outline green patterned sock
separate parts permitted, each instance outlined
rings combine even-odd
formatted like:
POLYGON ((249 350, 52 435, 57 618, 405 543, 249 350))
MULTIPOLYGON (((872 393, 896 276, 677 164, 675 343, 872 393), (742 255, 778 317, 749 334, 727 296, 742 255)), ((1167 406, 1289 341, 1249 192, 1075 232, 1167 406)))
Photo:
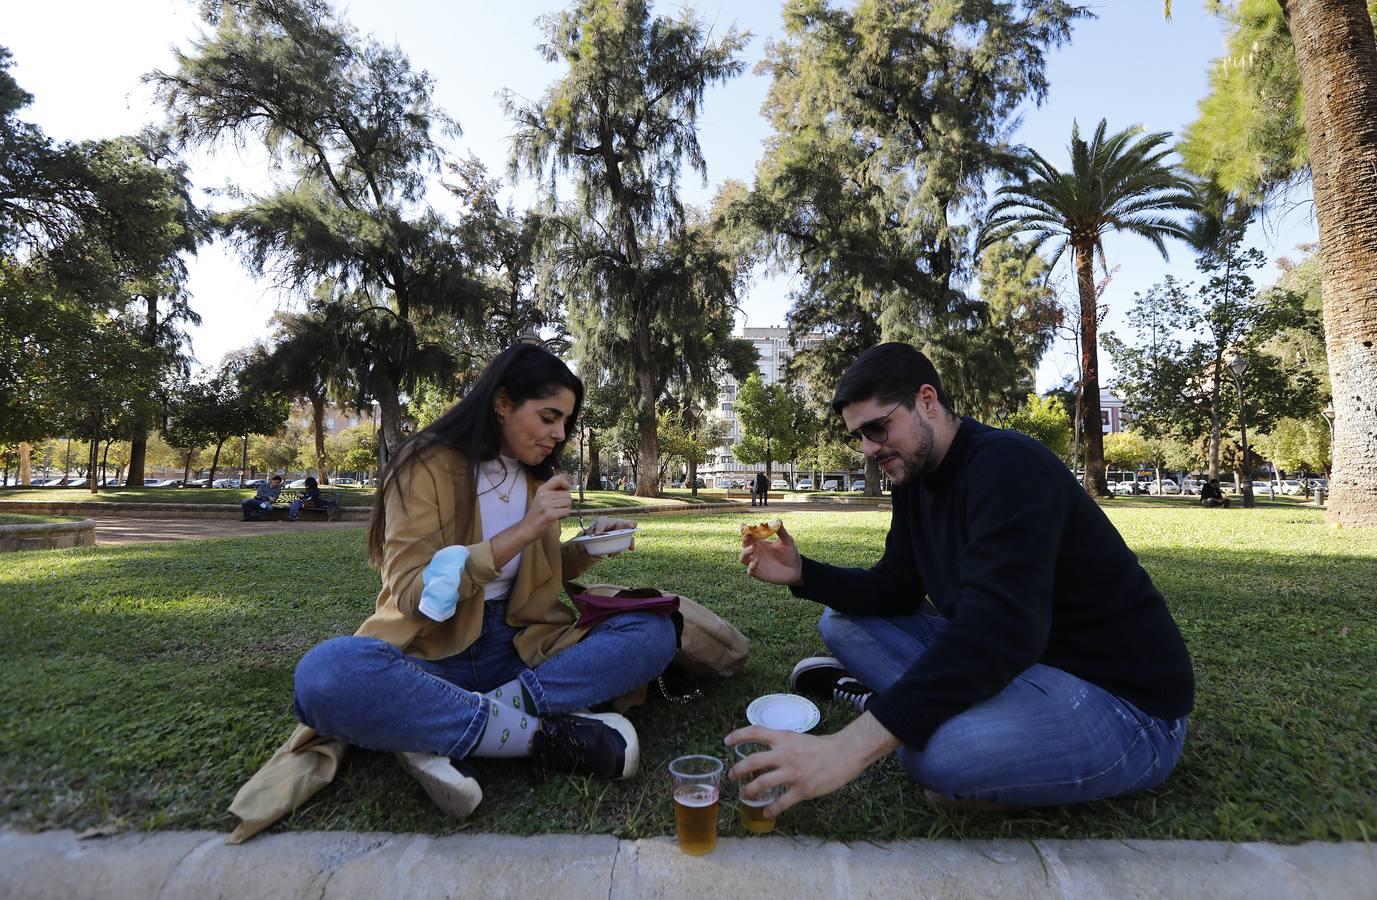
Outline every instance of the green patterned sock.
POLYGON ((527 757, 531 755, 531 745, 534 735, 541 727, 540 719, 521 710, 495 700, 488 704, 488 717, 485 728, 476 747, 469 755, 479 757, 527 757))
POLYGON ((514 679, 484 694, 483 695, 496 702, 533 715, 535 711, 534 701, 529 692, 519 679, 514 679))

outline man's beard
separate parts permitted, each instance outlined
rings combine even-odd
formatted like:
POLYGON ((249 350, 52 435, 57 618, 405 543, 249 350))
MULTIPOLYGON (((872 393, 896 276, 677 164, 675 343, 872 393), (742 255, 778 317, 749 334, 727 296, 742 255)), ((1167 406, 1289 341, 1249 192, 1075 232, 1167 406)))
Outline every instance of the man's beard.
POLYGON ((898 458, 900 462, 900 467, 897 473, 888 475, 894 484, 907 484, 929 472, 931 468, 930 462, 934 440, 934 431, 931 424, 915 413, 912 418, 913 427, 911 432, 915 438, 913 451, 906 454, 898 450, 886 450, 875 458, 882 466, 887 459, 898 458))

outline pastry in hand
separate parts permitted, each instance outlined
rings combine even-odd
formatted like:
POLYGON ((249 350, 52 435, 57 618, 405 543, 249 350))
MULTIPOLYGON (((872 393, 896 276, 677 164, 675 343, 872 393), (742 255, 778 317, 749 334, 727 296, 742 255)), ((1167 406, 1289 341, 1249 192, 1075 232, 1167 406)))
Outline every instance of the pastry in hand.
POLYGON ((760 541, 767 540, 776 534, 783 525, 782 520, 777 519, 767 522, 761 522, 757 524, 741 524, 741 533, 743 537, 748 535, 760 541))

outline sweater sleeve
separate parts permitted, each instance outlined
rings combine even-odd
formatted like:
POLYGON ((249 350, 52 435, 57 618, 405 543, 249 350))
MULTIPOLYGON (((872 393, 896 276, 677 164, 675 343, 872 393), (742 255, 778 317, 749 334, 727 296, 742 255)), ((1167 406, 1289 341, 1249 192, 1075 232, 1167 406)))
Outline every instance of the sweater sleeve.
POLYGON ((832 566, 806 557, 802 559, 803 572, 801 585, 789 588, 794 595, 817 601, 839 612, 856 615, 898 615, 917 611, 925 595, 922 582, 913 561, 910 545, 907 504, 895 496, 891 524, 881 559, 869 569, 832 566))
MULTIPOLYGON (((424 572, 437 552, 446 547, 445 529, 436 477, 427 460, 416 460, 409 465, 404 475, 405 481, 389 491, 385 499, 386 511, 382 579, 400 610, 407 616, 423 617, 418 608, 424 589, 424 572)), ((468 553, 458 594, 463 597, 474 586, 483 586, 498 576, 490 541, 465 546, 468 553)))
POLYGON ((988 450, 973 459, 959 486, 959 514, 947 524, 963 528, 966 536, 961 549, 959 589, 953 613, 944 629, 898 682, 872 699, 866 709, 905 744, 922 750, 941 723, 1002 691, 1018 674, 1041 659, 1050 633, 1056 559, 1069 499, 1041 458, 1014 443, 1007 452, 988 450))

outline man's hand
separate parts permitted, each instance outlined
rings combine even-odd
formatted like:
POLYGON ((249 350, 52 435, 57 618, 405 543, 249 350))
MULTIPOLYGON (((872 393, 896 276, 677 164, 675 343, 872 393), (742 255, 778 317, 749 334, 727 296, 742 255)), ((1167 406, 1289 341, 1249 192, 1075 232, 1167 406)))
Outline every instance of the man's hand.
POLYGON ((830 793, 851 782, 869 765, 897 749, 901 743, 869 713, 865 713, 841 731, 831 735, 817 736, 772 730, 757 726, 735 730, 725 738, 728 747, 747 741, 758 741, 769 745, 771 750, 753 754, 733 767, 728 774, 734 780, 756 772, 764 772, 740 788, 742 795, 749 799, 775 786, 786 785, 786 791, 764 811, 764 817, 772 819, 802 801, 830 793))
POLYGON ((781 525, 777 533, 777 540, 760 541, 749 535, 743 535, 740 562, 745 565, 749 576, 768 583, 793 586, 800 584, 802 579, 801 555, 786 528, 781 525))

